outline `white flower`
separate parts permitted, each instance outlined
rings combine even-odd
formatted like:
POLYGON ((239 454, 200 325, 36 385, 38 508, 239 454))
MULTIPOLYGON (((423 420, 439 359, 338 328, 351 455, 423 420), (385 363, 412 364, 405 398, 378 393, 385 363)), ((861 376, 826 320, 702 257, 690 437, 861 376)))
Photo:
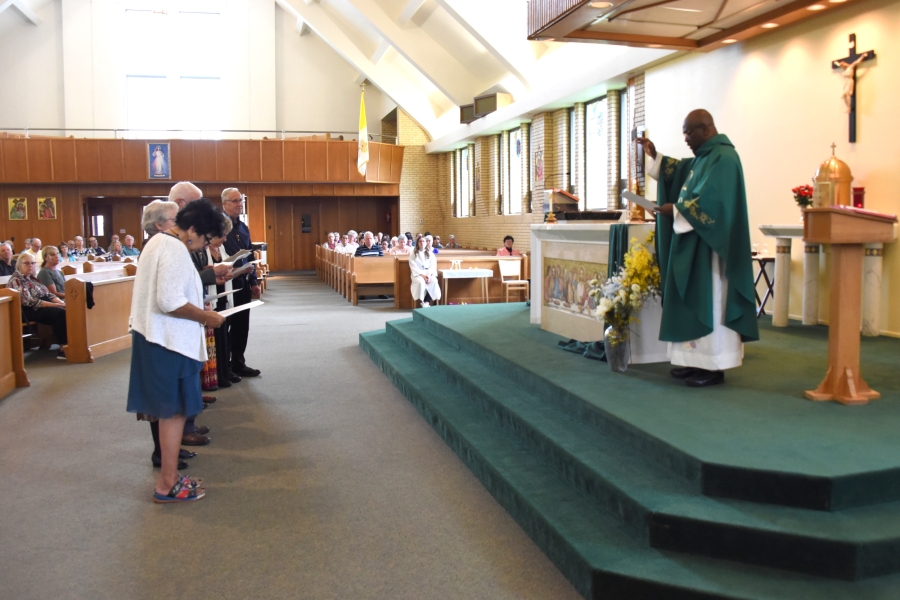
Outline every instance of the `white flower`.
POLYGON ((638 293, 641 291, 640 285, 636 283, 632 284, 631 288, 633 292, 638 293))

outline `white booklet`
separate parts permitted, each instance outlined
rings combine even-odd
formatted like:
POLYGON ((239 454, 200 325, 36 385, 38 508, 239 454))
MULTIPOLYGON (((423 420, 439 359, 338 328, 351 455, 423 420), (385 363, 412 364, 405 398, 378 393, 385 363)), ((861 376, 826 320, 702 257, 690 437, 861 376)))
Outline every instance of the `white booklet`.
POLYGON ((228 295, 234 294, 237 290, 228 291, 218 294, 205 296, 204 303, 208 303, 228 295))
POLYGON ((221 316, 227 317, 242 311, 247 310, 254 307, 263 305, 265 303, 260 300, 256 300, 245 304, 221 311, 217 311, 221 316))
POLYGON ((656 203, 651 201, 644 197, 629 191, 623 191, 622 196, 624 200, 632 202, 652 213, 659 212, 659 207, 656 203))
POLYGON ((232 264, 244 258, 249 255, 253 255, 253 251, 248 249, 243 249, 233 255, 228 257, 228 264, 232 264))

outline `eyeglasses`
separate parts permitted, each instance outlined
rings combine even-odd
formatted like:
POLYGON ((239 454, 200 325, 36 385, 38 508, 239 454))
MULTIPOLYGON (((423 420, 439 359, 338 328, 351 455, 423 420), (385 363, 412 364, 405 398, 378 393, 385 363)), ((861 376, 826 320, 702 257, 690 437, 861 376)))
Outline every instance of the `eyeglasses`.
POLYGON ((241 198, 241 199, 230 200, 226 200, 225 202, 230 203, 245 204, 245 200, 241 198))
POLYGON ((211 243, 212 239, 208 234, 204 234, 205 244, 207 246, 209 246, 211 243))

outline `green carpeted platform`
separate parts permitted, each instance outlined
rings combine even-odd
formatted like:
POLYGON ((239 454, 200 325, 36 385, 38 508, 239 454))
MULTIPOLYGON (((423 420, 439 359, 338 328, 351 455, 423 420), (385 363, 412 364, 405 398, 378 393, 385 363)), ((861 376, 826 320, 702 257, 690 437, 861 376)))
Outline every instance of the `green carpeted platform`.
POLYGON ((805 401, 802 392, 815 386, 825 370, 827 328, 773 328, 764 323, 761 342, 746 346, 745 366, 728 374, 726 386, 694 390, 669 377, 667 364, 632 366, 626 374, 610 374, 607 365, 556 349, 559 338, 529 324, 527 308, 521 304, 439 307, 414 313, 414 318, 388 323, 386 331, 361 334, 361 345, 497 498, 586 597, 733 598, 900 598, 900 475, 895 439, 900 421, 900 394, 894 372, 900 341, 882 338, 863 341, 864 377, 884 397, 863 408, 805 401))

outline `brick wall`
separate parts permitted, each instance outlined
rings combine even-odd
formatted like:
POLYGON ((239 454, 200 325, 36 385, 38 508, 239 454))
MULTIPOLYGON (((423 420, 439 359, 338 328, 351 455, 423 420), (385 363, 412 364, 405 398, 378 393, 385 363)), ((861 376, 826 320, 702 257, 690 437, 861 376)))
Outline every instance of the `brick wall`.
POLYGON ((424 146, 429 140, 428 135, 403 111, 397 110, 397 134, 399 138, 399 144, 405 146, 403 165, 403 175, 400 183, 399 232, 441 231, 444 219, 449 215, 450 208, 447 196, 440 193, 447 190, 440 180, 440 163, 447 161, 438 155, 426 155, 424 146))

